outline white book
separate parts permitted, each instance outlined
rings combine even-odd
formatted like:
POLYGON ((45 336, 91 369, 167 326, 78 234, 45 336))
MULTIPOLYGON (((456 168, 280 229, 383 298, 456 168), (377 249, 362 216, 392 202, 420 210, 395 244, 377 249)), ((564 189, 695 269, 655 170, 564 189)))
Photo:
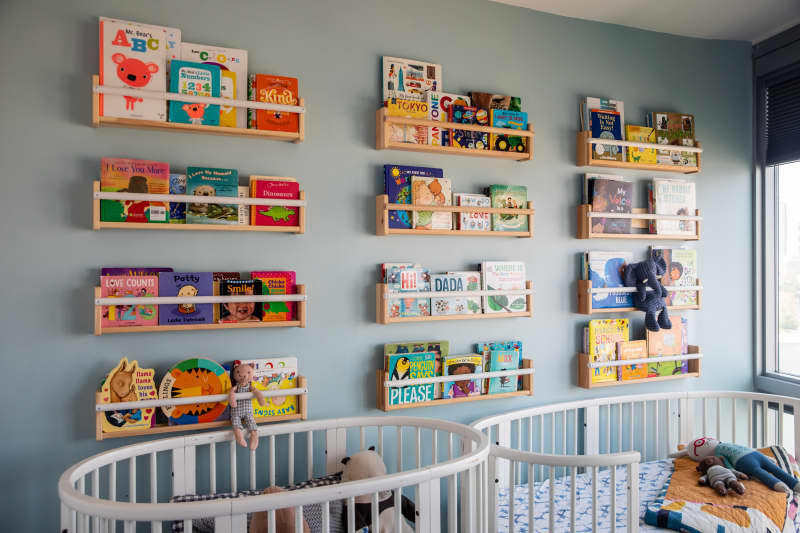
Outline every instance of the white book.
MULTIPOLYGON (((238 204, 238 225, 249 225, 250 221, 250 206, 245 204, 238 204)), ((238 198, 249 198, 249 186, 238 186, 238 198)))
MULTIPOLYGON (((448 272, 444 274, 431 274, 431 291, 436 292, 461 292, 479 290, 481 277, 480 272, 476 271, 466 271, 462 272, 448 272)), ((431 314, 435 316, 440 315, 450 315, 481 314, 481 297, 471 297, 456 296, 452 297, 431 297, 431 314)))
MULTIPOLYGON (((472 213, 457 213, 458 229, 468 231, 491 231, 491 215, 488 213, 480 213, 474 212, 472 213)), ((491 200, 487 195, 474 194, 456 193, 454 196, 454 205, 459 206, 468 206, 491 207, 491 200)))
MULTIPOLYGON (((517 261, 486 261, 481 263, 482 282, 483 290, 512 290, 525 289, 525 263, 517 261)), ((483 297, 483 305, 484 313, 522 312, 527 310, 527 300, 526 295, 498 295, 483 297)))
POLYGON ((382 98, 384 102, 392 98, 420 101, 425 101, 427 91, 442 91, 442 65, 415 60, 383 56, 382 61, 382 98))
MULTIPOLYGON (((678 180, 654 179, 652 183, 654 207, 655 214, 674 215, 696 215, 696 191, 694 182, 678 180)), ((695 221, 661 220, 656 220, 655 227, 657 234, 681 235, 692 235, 696 234, 695 221)))
MULTIPOLYGON (((201 63, 218 65, 222 71, 231 71, 235 76, 235 98, 230 98, 240 100, 247 100, 248 68, 248 50, 219 47, 207 45, 184 42, 181 45, 181 59, 201 63)), ((220 113, 235 113, 236 128, 246 129, 247 113, 245 108, 234 108, 230 106, 221 106, 220 113)), ((223 86, 221 90, 222 97, 228 97, 229 90, 227 90, 225 76, 221 81, 223 86)))

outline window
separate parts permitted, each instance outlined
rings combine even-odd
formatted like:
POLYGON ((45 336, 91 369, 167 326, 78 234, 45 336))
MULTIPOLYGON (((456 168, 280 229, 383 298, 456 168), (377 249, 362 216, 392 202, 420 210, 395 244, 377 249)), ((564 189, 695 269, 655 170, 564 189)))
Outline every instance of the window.
POLYGON ((800 161, 773 166, 773 172, 777 186, 777 229, 775 233, 775 247, 777 254, 777 330, 777 349, 767 368, 780 375, 800 378, 800 207, 800 161))

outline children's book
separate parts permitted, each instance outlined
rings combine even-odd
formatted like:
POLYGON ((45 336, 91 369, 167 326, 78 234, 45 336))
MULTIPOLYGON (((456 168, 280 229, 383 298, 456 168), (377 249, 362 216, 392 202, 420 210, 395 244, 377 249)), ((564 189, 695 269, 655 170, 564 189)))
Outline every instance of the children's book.
MULTIPOLYGON (((120 361, 107 375, 100 388, 100 399, 98 403, 109 404, 156 399, 156 388, 153 380, 155 371, 151 369, 140 368, 136 360, 129 362, 124 356, 120 361)), ((136 408, 134 409, 123 409, 103 412, 101 425, 103 433, 149 428, 153 422, 154 408, 136 408)))
MULTIPOLYGON (((450 133, 449 139, 451 147, 465 148, 481 150, 489 150, 489 134, 481 131, 465 130, 453 129, 450 133)), ((449 115, 450 122, 465 124, 479 124, 478 116, 478 109, 471 106, 451 105, 449 115)))
MULTIPOLYGON (((623 140, 622 135, 622 131, 621 120, 619 112, 606 110, 594 109, 590 109, 590 120, 591 134, 592 138, 615 140, 623 140)), ((593 151, 592 155, 593 159, 623 161, 624 159, 623 148, 617 145, 611 144, 596 143, 592 145, 593 151)))
MULTIPOLYGON (((638 340, 634 341, 619 341, 616 348, 618 360, 641 359, 645 359, 648 357, 646 340, 638 340)), ((618 367, 618 379, 622 381, 646 378, 648 373, 648 364, 634 364, 618 367)))
MULTIPOLYGON (((169 202, 169 222, 176 224, 184 224, 186 221, 186 202, 169 202)), ((169 194, 182 195, 186 194, 186 174, 169 173, 169 194)))
MULTIPOLYGON (((212 272, 165 272, 159 274, 159 295, 167 297, 213 296, 212 272)), ((159 325, 202 324, 213 323, 213 310, 214 304, 199 304, 188 303, 184 304, 159 304, 159 325)))
POLYGON ((470 96, 475 107, 489 111, 494 110, 508 110, 517 112, 521 112, 521 98, 500 94, 471 91, 470 96))
MULTIPOLYGON (((432 341, 412 342, 388 344, 384 345, 384 370, 391 374, 389 356, 397 354, 405 354, 412 353, 431 352, 435 354, 435 365, 434 376, 441 376, 445 357, 449 355, 449 341, 432 341)), ((434 398, 442 398, 442 387, 435 384, 434 398)))
MULTIPOLYGON (((100 277, 101 298, 153 297, 158 296, 158 277, 153 275, 110 275, 100 277)), ((153 326, 158 325, 158 311, 156 305, 132 305, 121 304, 102 307, 101 327, 136 326, 153 326)))
MULTIPOLYGON (((452 192, 451 181, 446 178, 423 177, 414 175, 411 179, 411 190, 412 204, 417 205, 448 206, 452 205, 452 192)), ((453 221, 452 212, 413 211, 412 215, 413 227, 417 229, 440 230, 451 230, 453 221)))
MULTIPOLYGON (((219 304, 220 322, 226 323, 231 322, 258 322, 262 321, 263 313, 263 304, 255 302, 227 302, 219 304)), ((220 295, 225 296, 262 295, 262 282, 259 280, 228 280, 224 279, 220 281, 220 295)))
MULTIPOLYGON (((483 363, 483 368, 488 370, 491 366, 492 356, 491 351, 511 351, 515 354, 514 358, 515 364, 514 368, 521 368, 523 359, 522 342, 515 340, 513 341, 508 341, 481 343, 476 344, 476 351, 481 354, 483 363)), ((512 378, 517 381, 517 390, 522 384, 522 375, 517 378, 512 378)), ((484 384, 484 389, 488 391, 489 385, 489 379, 495 379, 490 377, 484 384)))
MULTIPOLYGON (((285 389, 297 388, 298 364, 296 357, 285 357, 283 358, 273 358, 241 360, 240 363, 252 364, 254 368, 253 383, 256 389, 267 392, 285 389)), ((252 402, 254 418, 260 419, 298 414, 298 397, 294 395, 288 396, 271 396, 266 398, 263 406, 258 403, 257 399, 253 398, 252 402)))
MULTIPOLYGON (((226 48, 183 42, 181 46, 181 59, 200 63, 216 65, 221 69, 221 85, 220 94, 222 98, 241 100, 247 100, 248 50, 226 48)), ((238 109, 232 106, 220 106, 220 113, 219 126, 246 128, 246 113, 244 109, 238 109)))
POLYGON ((409 268, 422 268, 421 264, 409 262, 401 262, 397 263, 380 263, 380 276, 379 278, 380 282, 385 283, 387 279, 387 273, 393 269, 398 270, 403 270, 409 268))
MULTIPOLYGON (((629 319, 596 319, 589 322, 588 354, 591 362, 607 362, 616 360, 616 354, 617 342, 624 341, 629 341, 629 319)), ((617 380, 617 369, 613 367, 597 367, 592 370, 591 382, 595 383, 617 380)))
POLYGON ((591 110, 598 110, 611 111, 619 113, 621 131, 624 131, 625 122, 624 111, 624 102, 619 100, 591 97, 585 97, 580 105, 580 118, 581 120, 580 127, 582 131, 591 130, 591 110))
MULTIPOLYGON (((633 183, 619 176, 600 174, 585 174, 584 178, 587 198, 593 212, 604 213, 632 213, 633 193, 633 183)), ((631 233, 631 220, 615 218, 591 218, 592 233, 631 233)))
MULTIPOLYGON (((182 361, 173 366, 164 376, 158 388, 158 397, 162 399, 183 398, 191 396, 200 396, 222 394, 227 394, 231 388, 230 371, 215 361, 205 358, 191 358, 182 361)), ((230 419, 230 410, 227 401, 161 406, 162 411, 167 418, 169 425, 179 425, 212 422, 230 419)))
MULTIPOLYGON (((649 203, 649 212, 657 214, 684 215, 696 215, 696 195, 694 182, 679 180, 653 179, 648 197, 649 203)), ((650 224, 651 233, 664 234, 695 235, 695 221, 687 220, 657 220, 650 224)))
MULTIPOLYGON (((187 183, 186 187, 188 195, 202 196, 238 197, 238 171, 234 169, 199 167, 187 167, 187 183)), ((233 225, 238 224, 238 208, 236 204, 223 204, 189 203, 187 207, 186 219, 189 224, 228 224, 233 225)))
MULTIPOLYGON (((472 374, 482 372, 482 357, 477 354, 471 354, 467 355, 455 355, 446 357, 444 364, 444 375, 451 376, 456 376, 464 374, 472 374)), ((462 379, 461 381, 443 382, 443 398, 448 399, 481 395, 483 387, 481 379, 462 379)))
MULTIPOLYGON (((527 129, 528 119, 527 112, 505 110, 501 109, 490 109, 490 125, 494 127, 521 130, 527 129)), ((502 134, 490 134, 490 145, 492 150, 521 152, 526 152, 527 144, 527 137, 502 134)))
MULTIPOLYGON (((501 208, 522 209, 527 208, 527 186, 503 185, 491 185, 488 189, 488 194, 491 200, 491 206, 495 208, 501 208)), ((492 229, 496 231, 529 231, 528 215, 501 214, 492 214, 492 229)))
MULTIPOLYGON (((652 112, 651 121, 655 130, 656 142, 659 144, 681 146, 694 146, 695 131, 694 116, 689 114, 661 112, 652 112)), ((664 164, 690 166, 695 166, 697 162, 696 154, 689 152, 674 152, 663 150, 657 150, 657 163, 664 164)))
MULTIPOLYGON (((425 101, 421 101, 400 99, 390 99, 387 103, 387 115, 401 117, 419 119, 427 119, 429 110, 428 105, 425 101)), ((394 142, 402 142, 418 144, 426 144, 428 132, 426 126, 397 124, 391 123, 389 129, 390 140, 394 142)))
POLYGON ((157 276, 162 272, 172 272, 173 268, 163 267, 138 267, 134 268, 122 267, 103 267, 101 270, 101 276, 157 276))
MULTIPOLYGON (((490 213, 470 212, 468 213, 457 213, 458 229, 466 231, 491 231, 491 218, 490 213)), ((491 207, 491 200, 489 196, 478 194, 454 193, 454 205, 461 206, 491 207)))
MULTIPOLYGON (((238 225, 250 225, 250 206, 245 204, 237 204, 237 221, 238 225)), ((249 186, 237 186, 237 196, 240 198, 249 198, 249 186)))
MULTIPOLYGON (((297 78, 264 74, 250 74, 248 80, 248 99, 260 102, 292 106, 299 106, 299 89, 297 78)), ((248 109, 248 127, 253 129, 290 132, 299 132, 299 114, 290 112, 248 109)))
MULTIPOLYGON (((406 166, 398 165, 384 165, 384 190, 388 197, 388 202, 398 204, 412 204, 411 180, 413 176, 439 178, 443 177, 442 169, 438 168, 406 166)), ((389 210, 388 228, 412 229, 412 217, 410 211, 389 210)))
MULTIPOLYGON (((402 268, 392 266, 386 270, 385 281, 389 290, 393 292, 417 292, 430 291, 430 274, 428 269, 416 267, 402 268)), ((401 298, 388 301, 389 311, 389 317, 414 317, 431 315, 430 306, 431 302, 430 298, 401 298)))
MULTIPOLYGON (((428 91, 426 95, 425 103, 427 104, 427 119, 431 121, 440 122, 447 122, 448 116, 441 106, 441 93, 432 91, 428 91)), ((426 127, 427 133, 427 144, 434 146, 443 146, 443 129, 437 126, 426 127)))
MULTIPOLYGON (((490 363, 487 370, 492 372, 497 371, 518 369, 517 352, 513 350, 490 350, 490 363)), ((515 376, 502 376, 489 378, 488 394, 496 394, 509 392, 513 392, 517 390, 517 380, 515 376)))
POLYGON ((166 100, 136 97, 136 93, 141 90, 154 91, 167 91, 167 60, 179 54, 180 34, 179 29, 99 17, 99 83, 104 86, 124 88, 132 92, 127 96, 99 94, 99 115, 157 121, 166 121, 166 100))
MULTIPOLYGON (((220 97, 221 91, 221 71, 219 66, 180 60, 173 60, 170 66, 170 92, 180 94, 209 97, 220 97)), ((177 101, 171 100, 169 104, 169 122, 203 125, 219 126, 220 108, 219 104, 208 104, 177 101)))
MULTIPOLYGON (((240 272, 212 272, 212 279, 213 295, 217 296, 221 295, 220 290, 220 282, 223 280, 238 280, 242 278, 240 272)), ((221 305, 216 304, 212 306, 213 310, 213 323, 220 323, 220 311, 221 305)))
MULTIPOLYGON (((436 292, 453 292, 476 291, 480 290, 480 272, 449 272, 445 274, 431 274, 431 291, 436 292)), ((473 297, 431 297, 431 314, 435 316, 442 315, 464 315, 481 313, 481 300, 479 296, 473 297)))
MULTIPOLYGON (((455 105, 459 105, 467 107, 471 105, 471 100, 469 96, 449 93, 436 92, 428 94, 438 95, 438 102, 441 109, 441 116, 440 120, 447 123, 450 119, 451 106, 455 105)), ((442 146, 451 146, 450 140, 452 131, 446 128, 442 130, 442 146)), ((428 101, 429 105, 432 102, 428 101)))
MULTIPOLYGON (((656 143, 655 129, 647 126, 625 125, 626 140, 630 141, 648 143, 656 143)), ((627 152, 627 161, 630 162, 648 164, 657 164, 657 159, 656 149, 652 149, 632 147, 628 147, 627 152)))
MULTIPOLYGON (((589 251, 584 256, 584 278, 592 281, 592 288, 611 288, 624 287, 622 276, 622 268, 633 261, 633 252, 619 252, 589 251)), ((592 308, 599 309, 633 307, 632 293, 626 292, 599 292, 591 294, 592 302, 592 308)))
POLYGON ((674 318, 676 319, 671 320, 672 328, 668 329, 661 328, 658 332, 647 330, 646 335, 649 356, 670 355, 680 355, 682 352, 682 323, 679 317, 674 318))
MULTIPOLYGON (((290 200, 299 200, 299 183, 295 178, 259 176, 250 176, 250 198, 268 198, 290 200)), ((299 206, 281 206, 259 205, 251 207, 250 216, 250 224, 261 226, 299 226, 299 206)))
MULTIPOLYGON (((106 192, 138 193, 149 194, 169 194, 169 164, 160 162, 144 160, 112 158, 101 158, 101 191, 106 192)), ((169 219, 169 212, 168 203, 160 202, 125 200, 100 200, 100 217, 103 222, 167 223, 169 219)))
MULTIPOLYGON (((436 364, 437 352, 420 352, 386 355, 386 370, 389 374, 389 380, 404 380, 436 376, 436 364)), ((389 387, 389 405, 394 405, 432 401, 435 397, 436 383, 425 384, 403 387, 389 387)))
MULTIPOLYGON (((653 247, 652 252, 654 258, 663 257, 666 265, 666 271, 661 280, 665 287, 675 286, 680 287, 697 286, 697 250, 684 248, 663 248, 653 247)), ((667 306, 698 305, 698 291, 668 291, 666 299, 667 306)))
POLYGON ((442 91, 442 65, 402 58, 382 56, 382 101, 386 102, 391 99, 402 99, 424 102, 427 91, 442 91))
MULTIPOLYGON (((260 280, 262 284, 262 295, 270 295, 296 294, 296 273, 293 271, 255 271, 251 273, 251 278, 260 280)), ((274 321, 285 321, 294 320, 295 314, 296 302, 263 302, 263 321, 267 322, 274 321)))
MULTIPOLYGON (((510 290, 525 289, 525 263, 516 261, 483 261, 481 267, 483 290, 510 290)), ((495 295, 483 297, 483 313, 498 313, 527 311, 527 301, 525 295, 495 295)))

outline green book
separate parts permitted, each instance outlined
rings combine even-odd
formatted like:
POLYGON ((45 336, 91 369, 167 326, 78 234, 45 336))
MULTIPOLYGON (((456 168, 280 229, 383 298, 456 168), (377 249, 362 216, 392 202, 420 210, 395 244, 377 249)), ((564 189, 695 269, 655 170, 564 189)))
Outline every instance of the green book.
MULTIPOLYGON (((503 208, 522 209, 527 208, 527 187, 523 186, 507 185, 491 185, 488 189, 487 193, 490 198, 492 207, 497 208, 503 208)), ((529 231, 528 215, 499 214, 492 214, 492 229, 495 231, 529 231)))

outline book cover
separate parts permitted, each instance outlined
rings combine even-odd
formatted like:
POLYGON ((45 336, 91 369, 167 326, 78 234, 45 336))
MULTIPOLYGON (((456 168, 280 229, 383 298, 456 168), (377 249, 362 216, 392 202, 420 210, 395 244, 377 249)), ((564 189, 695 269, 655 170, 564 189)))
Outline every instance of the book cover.
MULTIPOLYGON (((238 272, 212 272, 212 281, 213 295, 217 296, 221 295, 220 290, 220 281, 225 280, 237 280, 241 279, 241 274, 238 272)), ((213 312, 213 323, 220 323, 220 311, 221 305, 216 304, 212 306, 213 312)))
POLYGON ((473 105, 478 108, 491 112, 491 110, 508 110, 517 112, 521 112, 521 98, 500 94, 471 91, 470 95, 473 105))
MULTIPOLYGON (((433 91, 425 92, 425 101, 428 109, 426 118, 431 121, 440 122, 447 122, 448 116, 441 107, 441 93, 433 91)), ((427 144, 434 146, 443 146, 443 130, 438 126, 427 127, 427 144)))
MULTIPOLYGON (((630 141, 648 143, 656 143, 655 129, 651 127, 632 125, 625 125, 626 140, 630 141)), ((645 149, 633 147, 627 147, 627 161, 630 162, 648 164, 657 164, 657 155, 655 149, 645 149)))
MULTIPOLYGON (((591 362, 607 362, 616 360, 616 352, 617 342, 624 341, 629 341, 629 319, 597 319, 589 321, 589 357, 591 362)), ((594 383, 617 380, 617 367, 599 367, 593 369, 591 380, 594 383)))
MULTIPOLYGON (((489 134, 484 132, 468 130, 452 129, 449 136, 449 145, 453 147, 483 150, 489 150, 489 134)), ((450 105, 449 116, 450 122, 465 124, 478 124, 478 109, 471 106, 454 105, 450 105)))
MULTIPOLYGON (((285 389, 297 388, 298 364, 296 357, 249 359, 239 361, 240 363, 249 364, 254 366, 253 384, 256 389, 267 392, 285 389)), ((287 396, 276 396, 266 397, 264 406, 258 403, 257 399, 253 398, 252 403, 254 417, 258 420, 272 417, 293 415, 298 413, 298 397, 294 395, 287 396)))
MULTIPOLYGON (((101 297, 106 298, 149 297, 158 296, 158 277, 149 275, 108 275, 100 277, 101 297)), ((153 326, 158 325, 158 311, 156 305, 131 305, 122 303, 118 305, 102 306, 101 327, 136 326, 153 326)))
POLYGON ((382 101, 386 102, 391 99, 401 99, 424 102, 426 91, 442 91, 442 66, 438 64, 402 58, 382 56, 382 101))
MULTIPOLYGON (((689 114, 658 112, 653 112, 651 120, 655 130, 656 142, 660 144, 679 146, 695 146, 694 116, 689 114)), ((696 154, 689 152, 674 152, 663 150, 657 150, 657 161, 661 164, 692 166, 697 164, 696 154)))
MULTIPOLYGON (((206 64, 217 65, 221 70, 221 84, 220 93, 221 97, 238 100, 247 100, 248 50, 227 48, 184 42, 180 46, 181 59, 206 64)), ((220 113, 219 126, 246 128, 246 109, 229 106, 220 106, 220 113)))
MULTIPOLYGON (((482 359, 480 355, 474 354, 467 355, 455 355, 445 357, 444 364, 444 375, 451 376, 455 376, 478 373, 482 372, 482 359)), ((458 381, 443 382, 443 398, 448 399, 481 395, 482 391, 482 379, 462 379, 458 381)))
MULTIPOLYGON (((423 177, 414 175, 411 179, 411 191, 412 203, 415 205, 448 206, 452 205, 452 190, 451 181, 446 178, 423 177)), ((438 230, 451 230, 453 221, 452 212, 412 211, 413 228, 417 229, 438 230)))
MULTIPOLYGON (((655 356, 680 355, 682 352, 682 323, 678 317, 672 321, 672 329, 666 329, 662 328, 657 332, 646 330, 646 337, 649 356, 655 356)), ((652 367, 659 365, 659 363, 654 363, 650 365, 652 374, 652 367)))
POLYGON ((380 263, 380 273, 379 282, 385 283, 387 279, 387 273, 393 269, 399 270, 403 270, 409 268, 422 268, 422 265, 409 262, 402 262, 398 263, 380 263))
MULTIPOLYGON (((237 225, 250 225, 250 214, 251 206, 244 204, 237 204, 237 225)), ((249 186, 237 186, 237 196, 240 198, 249 198, 249 186)))
MULTIPOLYGON (((411 181, 412 176, 443 178, 443 170, 438 168, 395 165, 384 165, 384 190, 388 197, 388 202, 398 204, 412 204, 411 181)), ((407 229, 412 229, 412 217, 410 211, 389 210, 388 228, 407 229)))
MULTIPOLYGON (((262 321, 263 313, 263 304, 255 302, 228 302, 219 304, 220 322, 226 323, 245 322, 258 322, 262 321)), ((262 282, 259 280, 232 280, 224 279, 220 281, 220 296, 262 295, 262 282)))
MULTIPOLYGON (((186 202, 169 202, 169 223, 184 224, 186 221, 186 202)), ((169 194, 182 195, 186 194, 186 174, 169 173, 169 194)))
MULTIPOLYGON (((636 340, 634 341, 619 341, 616 348, 618 360, 643 359, 648 357, 646 340, 636 340)), ((618 367, 618 379, 622 381, 629 380, 646 378, 648 374, 648 364, 634 364, 618 367)))
POLYGON ((157 276, 162 272, 172 272, 173 268, 163 267, 103 267, 101 270, 101 276, 157 276))
MULTIPOLYGON (((441 108, 441 121, 446 122, 450 120, 451 107, 454 105, 459 105, 467 107, 471 105, 471 100, 469 96, 449 93, 437 92, 432 94, 437 94, 439 105, 441 108)), ((442 130, 442 146, 450 146, 451 130, 446 128, 442 130)))
MULTIPOLYGON (((386 355, 386 370, 389 374, 389 380, 404 380, 436 376, 436 364, 437 352, 414 352, 412 353, 386 355)), ((427 402, 435 399, 436 383, 425 384, 403 387, 389 387, 389 405, 427 402)))
MULTIPOLYGON (((624 287, 622 276, 622 268, 633 261, 633 252, 620 252, 588 251, 587 272, 588 278, 592 283, 592 288, 611 288, 624 287)), ((633 300, 632 293, 626 292, 611 292, 605 293, 592 293, 592 308, 596 309, 633 307, 633 300)))
MULTIPOLYGON (((117 158, 101 158, 101 177, 100 181, 101 191, 106 192, 140 193, 145 194, 169 194, 169 164, 155 161, 117 158)), ((168 204, 164 202, 138 201, 128 200, 100 200, 100 217, 103 222, 165 223, 169 222, 169 211, 168 204)))
MULTIPOLYGON (((172 60, 170 68, 170 92, 195 96, 220 97, 221 91, 221 71, 219 66, 180 60, 172 60)), ((170 100, 169 105, 169 122, 203 125, 219 126, 220 106, 216 104, 206 104, 170 100)))
MULTIPOLYGON (((170 43, 178 47, 180 40, 180 29, 99 17, 99 83, 104 86, 125 88, 130 90, 167 91, 167 59, 171 56, 170 43)), ((99 115, 157 121, 165 121, 167 117, 165 100, 138 97, 133 94, 124 96, 99 94, 99 115)))
MULTIPOLYGON (((187 194, 197 196, 211 196, 238 197, 238 171, 234 169, 199 167, 187 167, 187 194)), ((187 203, 186 222, 192 224, 238 224, 238 208, 236 204, 223 204, 187 203)))
MULTIPOLYGON (((262 284, 262 295, 271 295, 296 294, 296 273, 293 271, 255 271, 251 273, 251 278, 260 280, 262 284)), ((296 306, 296 302, 263 302, 263 316, 262 320, 266 322, 275 321, 285 321, 294 320, 296 306)))
MULTIPOLYGON (((140 368, 136 360, 129 362, 125 356, 120 361, 107 375, 100 388, 100 399, 98 403, 108 404, 156 399, 156 388, 154 382, 155 370, 140 368)), ((103 412, 101 426, 104 433, 148 428, 153 424, 155 408, 138 408, 136 409, 123 409, 103 412)))
MULTIPOLYGON (((201 396, 223 394, 227 394, 231 387, 229 371, 215 361, 205 358, 191 358, 182 361, 173 366, 164 376, 158 388, 158 398, 163 399, 182 398, 192 396, 201 396)), ((169 425, 179 425, 212 422, 230 419, 230 410, 227 401, 191 404, 173 405, 161 407, 162 411, 167 418, 169 425)))
MULTIPOLYGON (((159 295, 167 297, 213 296, 212 276, 211 272, 163 272, 158 275, 159 285, 159 295)), ((214 304, 188 304, 159 304, 158 321, 159 325, 200 324, 213 323, 213 310, 214 304)))
POLYGON ((624 129, 625 124, 624 107, 624 102, 619 100, 594 97, 585 97, 580 105, 581 111, 581 122, 580 126, 582 131, 591 130, 591 115, 590 110, 594 109, 618 112, 620 117, 621 129, 624 129))
MULTIPOLYGON (((419 119, 427 119, 429 110, 428 104, 424 101, 420 101, 399 99, 390 99, 387 103, 387 115, 399 117, 419 119)), ((397 124, 393 123, 389 125, 389 136, 391 141, 419 144, 426 144, 428 132, 425 126, 397 124)))
MULTIPOLYGON (((431 291, 436 292, 453 292, 476 291, 480 290, 480 272, 451 272, 444 274, 431 274, 431 291)), ((440 315, 458 315, 481 314, 481 301, 479 296, 473 297, 431 297, 431 314, 435 316, 440 315)))
MULTIPOLYGON (((652 184, 652 205, 649 210, 657 214, 682 215, 696 215, 696 195, 694 182, 679 180, 653 179, 652 184)), ((692 235, 696 234, 695 221, 687 220, 656 220, 654 225, 656 234, 692 235)))
MULTIPOLYGON (((250 176, 250 195, 254 198, 268 198, 290 200, 298 200, 300 191, 297 180, 290 178, 259 176, 250 176)), ((272 206, 268 205, 252 206, 250 212, 250 224, 261 226, 299 226, 299 207, 293 206, 272 206)))
MULTIPOLYGON (((386 270, 385 282, 389 290, 393 292, 417 292, 430 291, 430 274, 428 269, 415 267, 407 268, 400 268, 393 266, 386 270)), ((430 298, 401 298, 388 301, 389 311, 389 316, 394 318, 401 317, 431 316, 430 306, 431 302, 430 298)))
MULTIPOLYGON (((481 263, 483 290, 508 290, 525 289, 525 263, 516 261, 486 261, 481 263)), ((483 313, 522 312, 527 310, 526 295, 497 295, 483 297, 483 313)))
MULTIPOLYGON (((497 208, 523 209, 527 207, 527 187, 514 185, 491 185, 488 191, 492 207, 497 208)), ((495 231, 528 231, 529 227, 528 223, 529 219, 527 215, 502 214, 492 214, 492 229, 495 231)))
MULTIPOLYGON (((476 352, 482 355, 483 366, 486 370, 490 368, 492 351, 512 351, 515 355, 516 366, 513 368, 521 368, 523 359, 522 341, 514 340, 512 341, 489 342, 479 343, 475 345, 476 352)), ((517 390, 522 384, 522 376, 518 376, 517 381, 517 390)), ((489 381, 488 378, 484 384, 484 389, 488 391, 489 381)))
MULTIPOLYGON (((663 258, 666 265, 666 271, 660 282, 666 287, 675 286, 685 287, 697 285, 697 253, 696 249, 676 248, 653 248, 652 253, 655 258, 663 258)), ((697 291, 668 291, 665 304, 672 306, 697 305, 698 297, 697 291)))
MULTIPOLYGON (((590 118, 591 134, 592 138, 615 140, 623 140, 622 135, 622 124, 619 112, 599 109, 592 109, 590 112, 590 118)), ((593 148, 592 155, 593 159, 624 161, 622 147, 615 145, 598 143, 592 145, 593 148)))
MULTIPOLYGON (((434 376, 441 376, 445 357, 449 354, 449 341, 436 340, 434 341, 427 341, 384 344, 384 370, 391 373, 389 355, 427 352, 431 352, 435 354, 435 363, 434 376)), ((442 394, 442 387, 437 384, 434 390, 434 398, 441 398, 442 394)))
MULTIPOLYGON (((586 174, 589 202, 592 207, 592 212, 621 213, 632 214, 633 194, 633 183, 620 177, 596 174, 586 174)), ((591 218, 592 233, 620 233, 624 234, 631 233, 631 219, 607 218, 591 218)))
MULTIPOLYGON (((490 213, 471 212, 469 213, 457 213, 458 229, 466 231, 491 231, 491 217, 490 213)), ((460 206, 491 207, 491 200, 489 196, 477 194, 454 193, 454 205, 460 206)))
MULTIPOLYGON (((252 99, 259 102, 293 106, 299 105, 299 87, 297 78, 263 74, 250 74, 252 89, 252 99)), ((256 129, 263 130, 291 132, 299 132, 299 113, 266 110, 248 110, 250 114, 254 111, 254 124, 256 129)))
MULTIPOLYGON (((517 352, 514 350, 490 350, 490 362, 487 371, 492 371, 512 370, 518 368, 518 363, 517 352)), ((513 392, 517 390, 517 380, 515 376, 501 376, 488 379, 488 394, 495 394, 513 392)))
MULTIPOLYGON (((490 109, 490 125, 493 127, 522 130, 527 129, 528 119, 527 112, 506 110, 502 109, 490 109)), ((527 137, 502 134, 490 134, 490 143, 491 149, 501 151, 511 151, 523 153, 527 150, 527 137)))

